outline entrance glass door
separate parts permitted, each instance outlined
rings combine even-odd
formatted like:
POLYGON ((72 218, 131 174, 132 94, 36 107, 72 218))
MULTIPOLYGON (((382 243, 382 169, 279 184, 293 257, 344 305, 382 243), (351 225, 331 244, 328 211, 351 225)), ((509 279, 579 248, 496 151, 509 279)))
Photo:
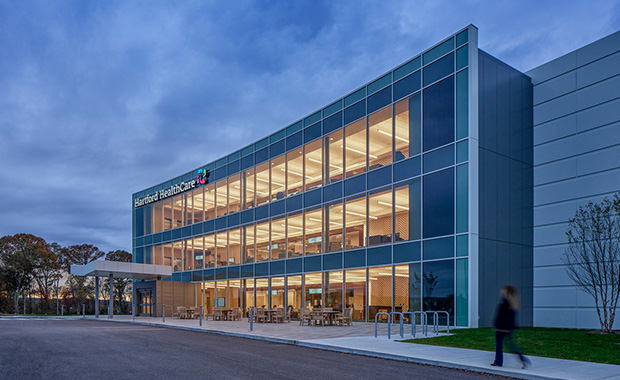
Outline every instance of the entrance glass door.
POLYGON ((138 315, 153 316, 152 311, 153 301, 152 290, 139 290, 139 298, 138 315))

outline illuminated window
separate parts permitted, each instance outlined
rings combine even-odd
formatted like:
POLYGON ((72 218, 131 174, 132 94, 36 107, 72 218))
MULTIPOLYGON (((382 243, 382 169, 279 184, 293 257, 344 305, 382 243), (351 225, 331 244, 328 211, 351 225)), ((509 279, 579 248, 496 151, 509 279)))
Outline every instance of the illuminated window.
POLYGON ((317 254, 322 252, 322 237, 323 221, 321 208, 310 210, 305 210, 305 248, 304 250, 306 255, 317 254))
POLYGON ((303 251, 303 216, 302 211, 298 213, 289 215, 287 218, 287 240, 288 258, 292 257, 301 256, 303 251))
POLYGON ((284 259, 286 256, 286 229, 285 218, 280 218, 278 219, 272 219, 271 224, 271 243, 270 248, 271 256, 271 260, 284 259))
POLYGON ((215 205, 216 199, 215 184, 209 184, 204 187, 205 209, 205 220, 207 220, 215 218, 215 205))
POLYGON ((306 191, 322 186, 323 170, 323 157, 322 153, 321 140, 319 139, 305 145, 304 162, 305 160, 305 175, 306 177, 304 190, 306 191))
POLYGON ((258 262, 267 261, 269 258, 269 222, 257 223, 255 231, 256 240, 255 261, 258 262))
POLYGON ((227 215, 227 204, 228 196, 227 179, 223 179, 216 182, 215 186, 216 192, 216 216, 218 217, 222 216, 227 215))
POLYGON ((206 235, 204 241, 205 247, 204 251, 205 263, 205 268, 211 268, 215 266, 215 235, 211 234, 212 235, 206 235))
POLYGON ((228 243, 227 238, 227 232, 222 232, 217 234, 216 235, 216 262, 217 260, 216 266, 218 267, 227 266, 227 247, 228 243))
POLYGON ((326 205, 324 214, 326 218, 325 223, 326 230, 325 233, 326 240, 325 247, 325 251, 328 252, 340 251, 343 247, 343 203, 334 203, 336 204, 326 205))
POLYGON ((284 199, 286 190, 286 166, 285 155, 282 155, 275 158, 270 161, 271 169, 271 201, 277 200, 284 199))
POLYGON ((392 163, 392 107, 387 107, 376 112, 368 117, 369 131, 369 154, 368 152, 369 161, 368 165, 370 170, 392 163))
POLYGON ((240 211, 241 203, 241 183, 240 179, 241 175, 239 174, 235 174, 229 178, 228 183, 229 181, 228 188, 228 212, 231 213, 240 211))
POLYGON ((234 229, 229 231, 228 236, 228 265, 235 265, 240 263, 241 236, 241 229, 234 229))
POLYGON ((287 153, 287 196, 294 195, 298 193, 302 192, 303 188, 304 177, 303 162, 303 158, 302 149, 300 148, 287 153))
POLYGON ((245 232, 244 234, 245 242, 245 252, 244 263, 250 263, 254 262, 255 252, 255 230, 254 225, 250 225, 242 228, 245 232))
POLYGON ((361 119, 346 127, 345 128, 345 152, 346 176, 349 177, 365 172, 366 168, 367 147, 366 146, 366 119, 361 119))
POLYGON ((241 182, 245 186, 240 186, 242 191, 244 190, 244 197, 243 201, 245 205, 244 209, 249 209, 255 207, 255 196, 256 192, 255 183, 254 168, 249 168, 251 169, 246 170, 242 173, 242 177, 241 182))
POLYGON ((345 228, 345 249, 352 249, 366 246, 367 227, 366 214, 367 207, 366 204, 366 195, 351 198, 346 201, 344 214, 346 227, 345 228))
POLYGON ((325 144, 325 153, 324 151, 325 160, 328 164, 328 182, 331 183, 342 179, 343 175, 343 141, 342 136, 343 132, 341 129, 330 134, 324 138, 325 144))
POLYGON ((270 182, 269 175, 269 162, 265 162, 256 166, 256 202, 257 206, 259 206, 268 202, 269 202, 269 186, 270 182))
POLYGON ((369 228, 368 235, 369 235, 368 244, 370 246, 388 243, 392 241, 392 190, 384 190, 370 193, 368 203, 368 210, 369 220, 368 224, 369 228))

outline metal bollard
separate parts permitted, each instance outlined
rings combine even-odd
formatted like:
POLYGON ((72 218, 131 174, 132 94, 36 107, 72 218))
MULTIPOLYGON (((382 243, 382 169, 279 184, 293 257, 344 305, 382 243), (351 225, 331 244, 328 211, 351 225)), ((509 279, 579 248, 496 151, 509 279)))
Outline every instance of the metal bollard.
POLYGON ((132 303, 132 318, 134 322, 135 320, 136 308, 134 303, 132 303))
POLYGON ((165 304, 162 304, 162 323, 165 323, 165 304))
POLYGON ((202 305, 200 305, 199 308, 199 325, 202 326, 202 305))
POLYGON ((253 321, 254 313, 254 309, 252 309, 254 308, 250 309, 250 316, 249 314, 250 322, 250 332, 253 332, 253 321))
POLYGON ((82 313, 84 319, 85 317, 85 304, 83 304, 82 307, 82 313))
POLYGON ((61 317, 64 317, 64 305, 61 305, 61 317))

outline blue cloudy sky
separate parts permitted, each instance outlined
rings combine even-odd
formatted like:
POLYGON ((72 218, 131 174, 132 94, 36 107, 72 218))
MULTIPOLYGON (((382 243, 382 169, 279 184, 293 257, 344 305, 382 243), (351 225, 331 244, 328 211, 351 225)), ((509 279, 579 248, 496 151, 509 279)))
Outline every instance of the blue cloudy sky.
POLYGON ((479 47, 524 71, 620 29, 620 1, 358 1, 0 1, 0 236, 24 231, 64 245, 91 243, 106 251, 131 248, 131 194, 198 167, 246 145, 310 113, 408 59, 470 23, 479 27, 479 47))

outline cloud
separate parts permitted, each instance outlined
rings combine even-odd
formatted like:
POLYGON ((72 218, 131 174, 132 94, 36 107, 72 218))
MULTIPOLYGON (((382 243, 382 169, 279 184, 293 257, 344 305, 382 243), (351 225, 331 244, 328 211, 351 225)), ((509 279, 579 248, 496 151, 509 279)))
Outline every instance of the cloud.
POLYGON ((480 28, 480 47, 523 71, 620 29, 618 1, 599 1, 596 5, 574 2, 555 3, 470 1, 466 2, 349 1, 239 2, 234 5, 224 2, 70 2, 0 3, 0 131, 0 205, 3 210, 0 233, 29 232, 63 244, 94 243, 104 250, 131 249, 131 194, 191 170, 241 148, 309 114, 419 53, 471 22, 480 28))

